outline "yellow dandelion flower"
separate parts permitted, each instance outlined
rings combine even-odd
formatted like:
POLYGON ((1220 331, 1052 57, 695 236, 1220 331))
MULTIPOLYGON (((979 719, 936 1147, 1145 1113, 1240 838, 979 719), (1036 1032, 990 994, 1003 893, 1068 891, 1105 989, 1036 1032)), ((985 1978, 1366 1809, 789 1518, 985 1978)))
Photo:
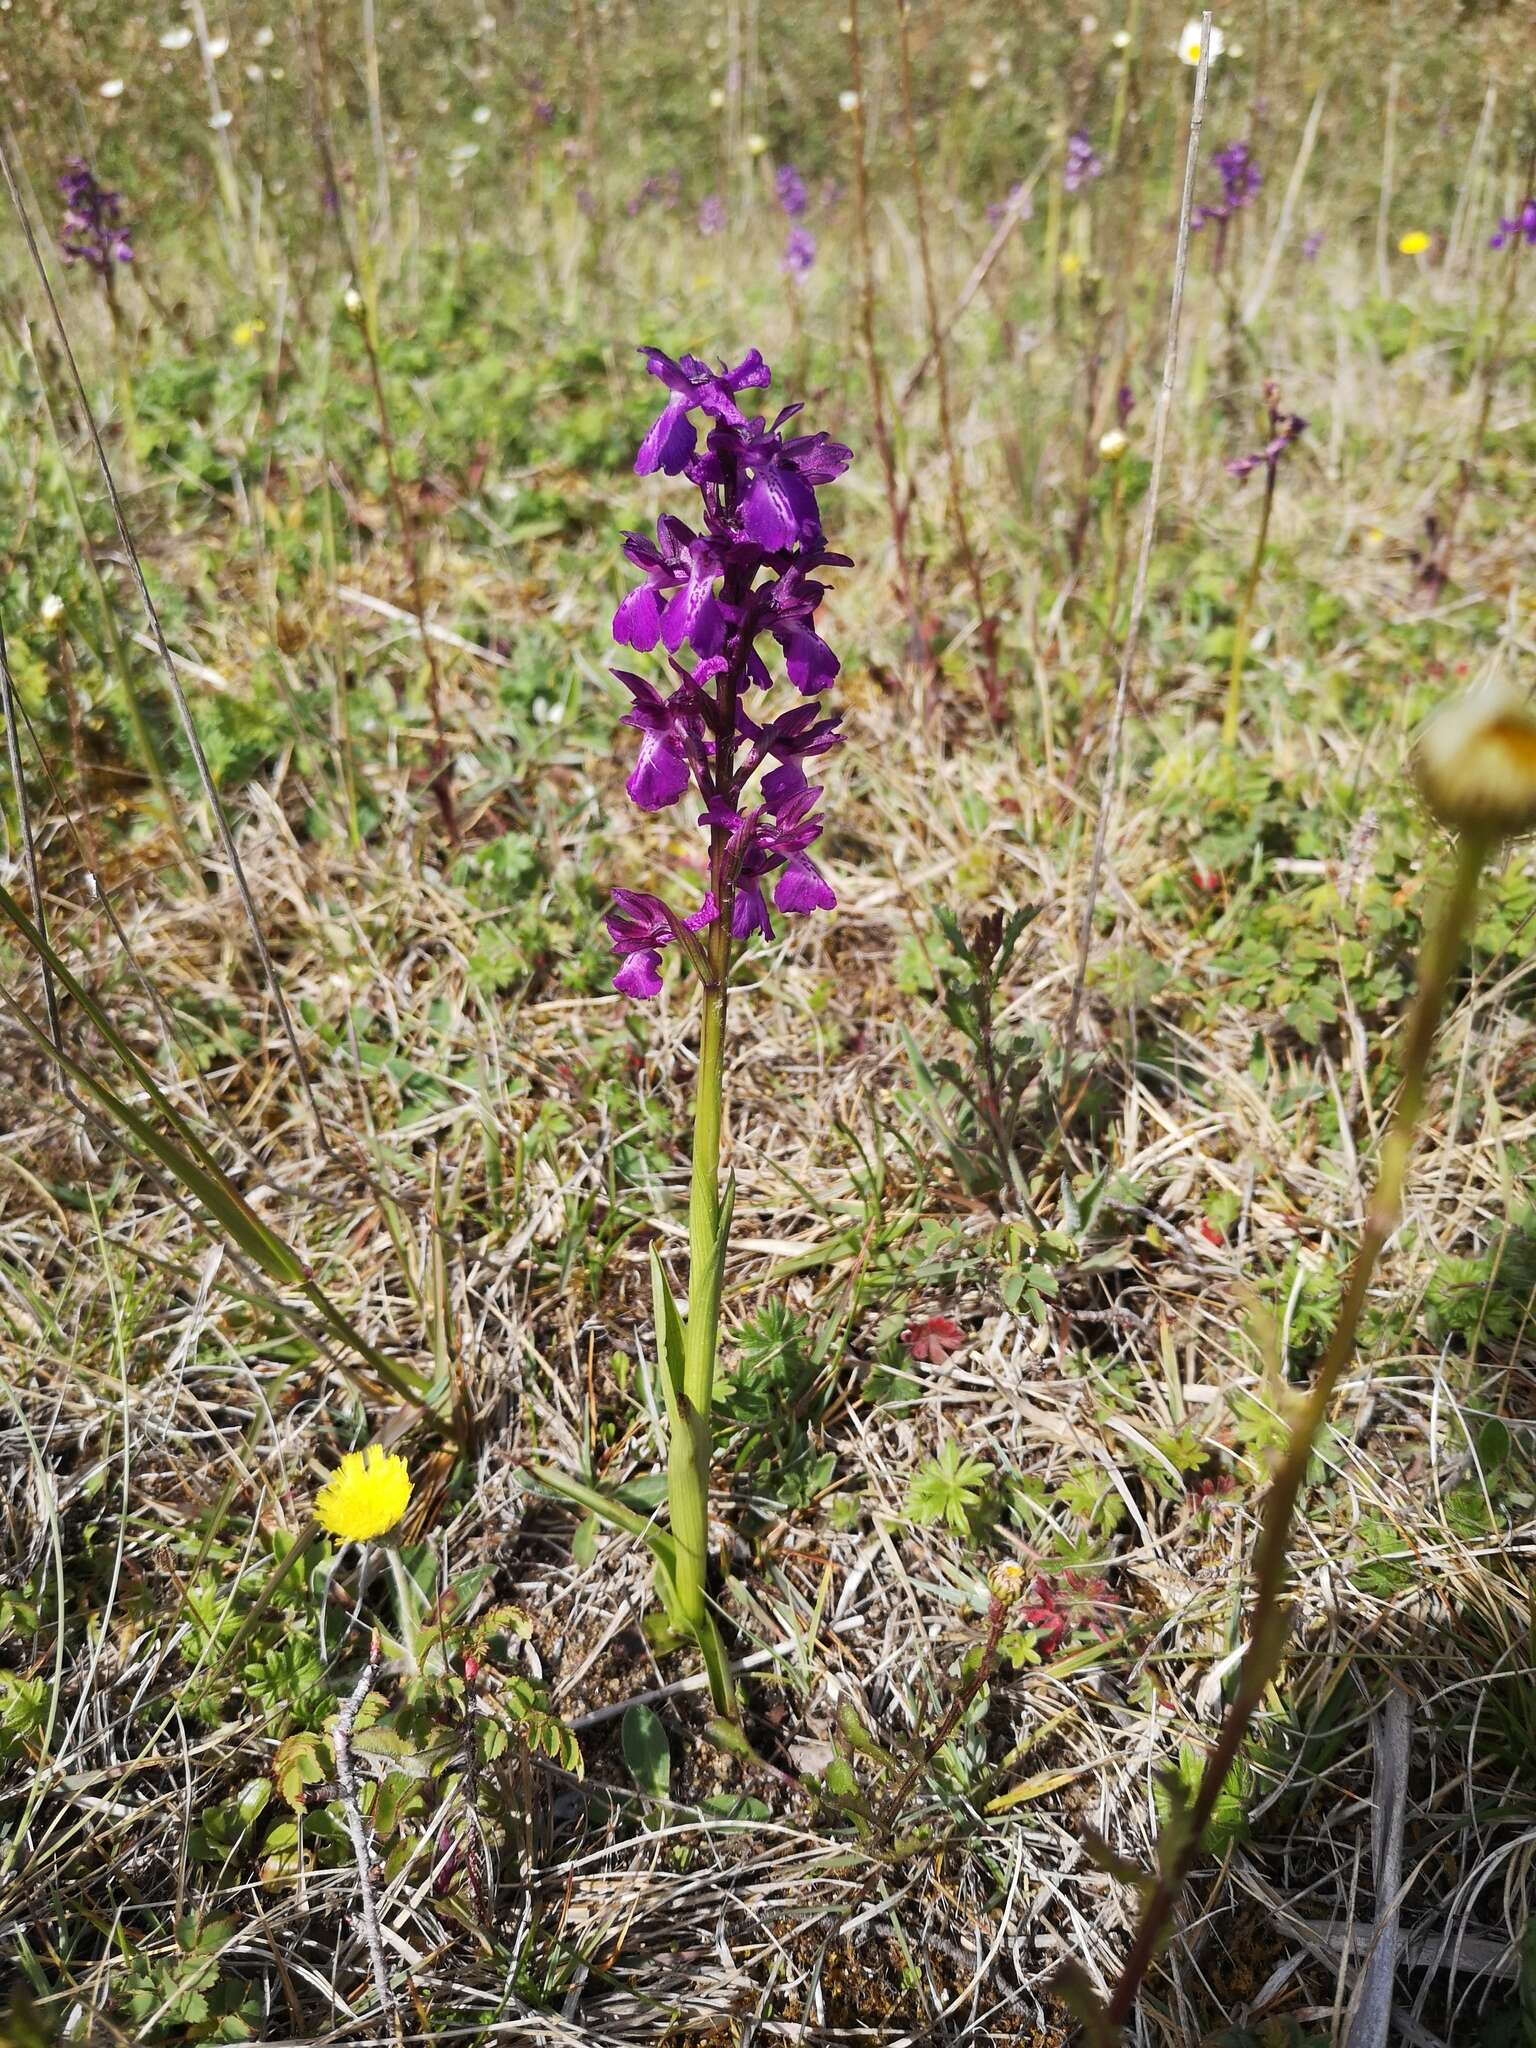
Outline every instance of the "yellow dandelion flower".
POLYGON ((1414 769, 1420 790, 1436 818, 1448 827, 1502 838, 1527 833, 1536 827, 1536 712, 1527 694, 1504 682, 1484 683, 1441 709, 1421 734, 1414 753, 1414 769))
POLYGON ((1400 238, 1398 246, 1399 252, 1405 256, 1412 257, 1424 254, 1431 246, 1431 236, 1424 231, 1414 230, 1406 233, 1400 238))
POLYGON ((266 323, 259 318, 243 322, 236 326, 232 332, 232 340, 237 347, 250 347, 266 329, 266 323))
POLYGON ((325 1531, 343 1541, 366 1541, 388 1532, 402 1517, 411 1497, 412 1485, 404 1459, 372 1445, 363 1450, 345 1453, 339 1467, 316 1496, 315 1513, 325 1531))

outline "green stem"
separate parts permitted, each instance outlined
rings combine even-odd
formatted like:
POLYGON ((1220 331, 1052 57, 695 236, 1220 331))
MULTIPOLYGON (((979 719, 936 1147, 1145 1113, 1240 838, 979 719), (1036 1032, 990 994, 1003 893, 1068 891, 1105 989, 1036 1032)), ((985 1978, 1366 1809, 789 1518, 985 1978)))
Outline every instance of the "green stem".
POLYGON ((1223 731, 1224 744, 1229 747, 1235 745, 1238 729, 1242 676, 1251 633, 1252 613, 1263 564, 1278 468, 1272 463, 1266 465, 1266 481, 1259 530, 1235 631, 1223 731))
POLYGON ((668 1475, 670 1520, 677 1553, 678 1604, 690 1628, 699 1629, 704 1624, 708 1553, 708 1493, 712 1458, 711 1407, 719 1321, 722 1263, 715 1254, 719 1217, 719 1171, 723 1102, 723 1073, 730 929, 721 919, 710 934, 710 981, 705 984, 695 1114, 689 1218, 690 1265, 682 1395, 670 1443, 668 1475))
POLYGON ((1359 1323, 1379 1258, 1399 1219, 1407 1167, 1423 1106, 1430 1059, 1444 1002, 1474 920, 1479 882, 1492 841, 1468 834, 1460 843, 1452 884, 1421 955, 1419 985, 1405 1030, 1401 1087, 1380 1158, 1377 1181, 1333 1333, 1266 1498, 1254 1563, 1255 1592, 1250 1636, 1235 1692, 1189 1813, 1178 1821, 1178 1845, 1166 1845, 1158 1857, 1159 1870, 1104 2016, 1108 2031, 1097 2037, 1114 2043, 1131 2015, 1141 1982, 1166 1937, 1180 1892, 1198 1856, 1218 1798, 1241 1749, 1249 1727, 1279 1670, 1290 1626, 1289 1559, 1293 1520, 1314 1444, 1340 1380, 1355 1354, 1359 1323))

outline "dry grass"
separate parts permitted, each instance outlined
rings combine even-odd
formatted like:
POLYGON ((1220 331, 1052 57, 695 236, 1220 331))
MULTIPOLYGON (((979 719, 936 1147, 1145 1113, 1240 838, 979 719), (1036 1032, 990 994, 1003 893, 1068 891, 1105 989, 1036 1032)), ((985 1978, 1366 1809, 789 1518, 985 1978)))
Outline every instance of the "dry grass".
MULTIPOLYGON (((1355 1237, 1386 1095, 1395 1002, 1376 1000, 1350 968, 1369 909, 1394 914, 1381 950, 1406 960, 1439 851, 1422 841, 1396 872, 1372 864, 1412 840, 1403 741, 1426 696, 1408 663, 1510 664, 1531 653, 1529 525, 1472 519, 1455 586, 1430 612, 1412 592, 1407 552, 1464 441, 1472 405, 1437 339, 1384 357, 1372 327, 1367 259, 1333 243, 1307 286, 1228 353, 1220 295, 1197 278, 1190 378, 1178 419, 1081 1036, 1092 1092, 1064 1134, 1043 1086, 1024 1130, 1059 1293, 1038 1319, 999 1297, 999 1218, 948 1170, 903 1033, 930 1059, 956 1052, 923 959, 942 960, 933 908, 1039 907, 1005 994, 1006 1028, 1050 1037, 1066 1017, 1077 953, 1114 649, 1062 570, 1079 435, 1067 342, 1036 337, 994 387, 990 314, 956 339, 955 437, 975 506, 1016 722, 998 737, 979 715, 968 599, 942 536, 941 450, 921 398, 909 423, 930 619, 949 646, 932 676, 905 672, 873 462, 847 488, 851 550, 862 564, 834 602, 850 740, 831 768, 836 914, 748 962, 733 1008, 728 1161, 739 1184, 727 1317, 734 1329, 778 1303, 833 1336, 802 1404, 832 1477, 800 1505, 734 1429, 717 1466, 724 1605, 748 1686, 748 1734, 771 1769, 705 1740, 706 1698, 688 1658, 652 1650, 646 1555, 611 1532, 573 1546, 570 1517, 521 1483, 531 1455, 628 1481, 655 1466, 662 1421, 645 1372, 649 1243, 680 1254, 693 1004, 674 984, 636 1028, 616 998, 562 981, 559 948, 587 880, 642 880, 683 854, 621 801, 625 764, 584 719, 534 718, 503 694, 521 642, 549 635, 567 686, 595 692, 612 591, 609 526, 639 520, 633 479, 535 478, 611 492, 596 536, 511 547, 491 499, 419 493, 465 847, 517 831, 538 850, 538 912, 554 937, 527 972, 490 987, 475 963, 489 925, 424 789, 419 648, 387 515, 351 482, 349 555, 282 616, 260 552, 319 472, 184 516, 124 476, 154 578, 187 601, 170 633, 203 705, 272 687, 317 694, 339 648, 378 699, 401 693, 361 744, 374 822, 359 844, 311 828, 335 809, 334 759, 315 743, 279 749, 231 810, 243 865, 297 1020, 323 1131, 305 1100, 210 820, 188 815, 200 875, 134 788, 32 795, 60 949, 267 1221, 308 1258, 327 1293, 377 1346, 430 1375, 435 1344, 473 1425, 457 1461, 421 1429, 405 1440, 418 1480, 418 1568, 485 1582, 526 1609, 524 1663, 582 1739, 581 1783, 544 1764, 484 1831, 485 1913, 433 1880, 437 1834, 389 1873, 379 1899, 409 2037, 552 2043, 1065 2041, 1059 1962, 1111 1976, 1133 1895, 1085 1847, 1091 1833, 1144 1864, 1158 1827, 1157 1773, 1210 1738, 1242 1634, 1244 1571, 1268 1445, 1312 1353, 1294 1334, 1308 1274, 1327 1275, 1355 1237), (1103 1579, 1070 1647, 999 1679, 946 1787, 925 1782, 903 1825, 929 1832, 905 1853, 859 1839, 795 1778, 824 1771, 849 1704, 887 1744, 932 1728, 981 1629, 986 1564, 1002 1554, 1103 1579), (1314 428, 1281 490, 1242 756, 1288 806, 1287 846, 1230 862, 1213 903, 1193 884, 1214 770, 1221 667, 1192 587, 1238 577, 1254 509, 1220 477, 1272 371, 1314 428), (1346 1002, 1315 1045, 1256 1004, 1236 965, 1258 897, 1319 894, 1304 929, 1337 950, 1346 1002), (972 1538, 914 1523, 909 1488, 947 1439, 1029 1499, 972 1538), (621 1708, 652 1701, 673 1736, 669 1796, 637 1806, 620 1739, 621 1708), (906 1360, 910 1399, 872 1398, 907 1319, 951 1317, 965 1340, 942 1362, 906 1360), (1111 1167, 1128 1193, 1085 1233, 1071 1219, 1093 1173, 1111 1167), (1308 622, 1320 589, 1342 606, 1326 641, 1308 622), (741 1819, 701 1802, 729 1793, 763 1802, 741 1819), (1096 1528, 1060 1490, 1113 1505, 1096 1528), (1004 479, 1029 476, 1038 529, 1004 479)), ((212 1723, 181 1705, 206 1655, 189 1588, 213 1558, 239 1612, 342 1446, 387 1413, 378 1386, 204 1229, 156 1172, 66 1099, 12 1010, 0 1019, 0 1516, 8 1672, 42 1683, 47 1715, 0 1786, 0 1950, 48 1984, 41 2025, 71 2039, 199 2038, 174 2018, 177 1922, 218 1923, 220 1968, 251 1989, 271 2039, 383 2038, 345 1860, 269 1870, 248 1844, 195 1858, 188 1837, 207 1811, 270 1770, 286 1720, 239 1689, 212 1723), (170 1966, 130 2012, 121 1991, 131 1961, 170 1966)), ((1147 2041, 1283 2015, 1325 2039, 1346 2010, 1377 1906, 1370 1854, 1375 1716, 1389 1691, 1411 1709, 1398 2029, 1413 2043, 1467 2043, 1489 1997, 1508 1996, 1529 1911, 1535 1712, 1529 1560, 1536 1545, 1525 1330, 1443 1334, 1442 1262, 1505 1239, 1536 1147, 1522 852, 1497 896, 1511 923, 1480 951, 1445 1040, 1407 1217, 1381 1272, 1374 1340, 1349 1379, 1310 1495, 1297 1553, 1297 1632, 1275 1718, 1245 1786, 1246 1828, 1211 1860, 1142 2014, 1147 2041), (1508 1430, 1507 1470, 1485 1468, 1489 1418, 1508 1430)), ((652 299, 791 348, 783 309, 722 260, 708 292, 690 296, 682 261, 658 257, 652 299)), ((355 1573, 310 1590, 343 1694, 364 1659, 355 1573)), ((1497 409, 1505 509, 1529 488, 1529 381, 1497 409)), ((862 399, 829 343, 813 412, 854 436, 862 399)), ((915 297, 905 230, 881 228, 888 301, 915 297)), ((1427 280, 1414 304, 1435 334, 1466 291, 1459 276, 1427 280)), ((603 332, 645 325, 615 278, 603 280, 603 332)), ((15 948, 3 964, 14 1000, 40 1016, 39 987, 15 948)), ((973 256, 957 232, 941 280, 952 301, 973 256)), ((77 1012, 78 1057, 106 1071, 110 1054, 77 1012)), ((614 406, 629 406, 629 370, 616 355, 614 406)))

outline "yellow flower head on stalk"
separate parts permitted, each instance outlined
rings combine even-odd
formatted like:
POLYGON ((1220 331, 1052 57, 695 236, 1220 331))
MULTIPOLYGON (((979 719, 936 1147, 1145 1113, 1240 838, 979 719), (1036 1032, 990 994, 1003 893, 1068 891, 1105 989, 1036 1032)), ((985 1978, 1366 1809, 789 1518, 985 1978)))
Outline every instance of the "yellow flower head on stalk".
POLYGON ((339 1467, 316 1496, 315 1513, 325 1531, 344 1542, 364 1542, 384 1534, 400 1520, 410 1500, 413 1486, 403 1457, 372 1445, 363 1450, 345 1453, 339 1467))
POLYGON ((1414 257, 1424 254, 1431 247, 1431 236, 1422 230, 1414 230, 1406 233, 1400 238, 1398 246, 1399 252, 1405 256, 1414 257))
POLYGON ((1449 828, 1493 838, 1513 837, 1536 829, 1536 710, 1527 694, 1506 682, 1483 683, 1440 710, 1421 734, 1414 751, 1414 772, 1421 792, 1435 817, 1449 828))

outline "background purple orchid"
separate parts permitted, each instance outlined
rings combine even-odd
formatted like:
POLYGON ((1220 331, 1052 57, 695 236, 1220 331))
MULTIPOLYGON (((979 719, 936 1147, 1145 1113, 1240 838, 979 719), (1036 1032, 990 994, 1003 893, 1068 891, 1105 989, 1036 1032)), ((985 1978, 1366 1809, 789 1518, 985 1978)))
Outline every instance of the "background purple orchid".
POLYGON ((717 372, 693 355, 676 360, 648 347, 646 367, 670 395, 640 446, 635 472, 685 474, 699 493, 699 527, 665 513, 651 536, 629 533, 623 551, 643 579, 622 599, 612 620, 615 641, 642 654, 664 648, 673 681, 669 691, 628 670, 614 670, 633 700, 621 723, 639 734, 639 750, 626 786, 632 802, 649 812, 667 809, 696 787, 708 836, 708 888, 697 910, 683 918, 643 891, 618 890, 605 923, 620 964, 614 987, 635 998, 658 994, 662 953, 677 942, 707 981, 713 968, 698 934, 720 926, 735 940, 773 934, 767 886, 775 909, 794 915, 835 906, 835 894, 808 854, 824 823, 804 764, 839 744, 839 714, 822 715, 815 701, 796 702, 766 718, 748 709, 747 692, 772 692, 776 682, 760 643, 776 645, 787 684, 812 701, 837 677, 839 660, 815 628, 826 587, 813 572, 849 561, 827 550, 816 491, 841 475, 852 455, 825 433, 785 434, 800 405, 785 406, 769 421, 742 412, 738 395, 770 384, 770 371, 756 350, 717 372), (695 413, 707 421, 701 449, 695 413))
POLYGON ((108 275, 113 265, 133 262, 132 230, 123 222, 120 193, 103 187, 83 158, 71 158, 56 183, 66 205, 60 228, 60 241, 66 264, 82 261, 103 277, 108 275))

